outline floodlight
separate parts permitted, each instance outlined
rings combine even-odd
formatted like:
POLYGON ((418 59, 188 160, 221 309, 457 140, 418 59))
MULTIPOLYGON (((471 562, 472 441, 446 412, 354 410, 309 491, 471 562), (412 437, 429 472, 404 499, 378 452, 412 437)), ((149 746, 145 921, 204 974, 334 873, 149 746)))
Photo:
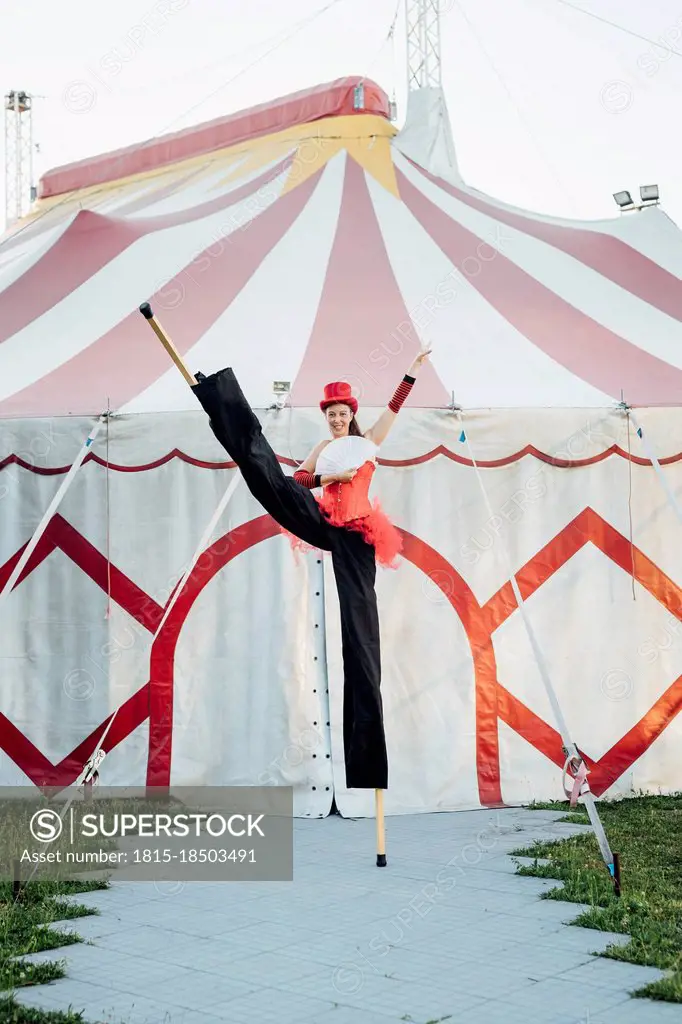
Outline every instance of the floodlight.
POLYGON ((634 205, 631 195, 628 191, 624 190, 613 194, 613 198, 619 207, 623 208, 634 205))
POLYGON ((658 185, 640 186, 640 195, 642 202, 657 202, 659 199, 659 189, 658 185))
POLYGON ((281 409, 285 406, 289 392, 291 388, 291 383, 287 381, 273 381, 272 388, 275 398, 275 404, 270 408, 276 408, 281 409))

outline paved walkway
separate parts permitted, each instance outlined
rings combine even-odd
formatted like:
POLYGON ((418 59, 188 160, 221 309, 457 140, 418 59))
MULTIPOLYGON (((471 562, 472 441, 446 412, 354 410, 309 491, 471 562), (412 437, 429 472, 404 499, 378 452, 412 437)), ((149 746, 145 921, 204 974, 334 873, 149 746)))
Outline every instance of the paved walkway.
POLYGON ((51 984, 21 991, 18 1000, 44 1009, 81 1009, 87 1021, 146 1024, 435 1024, 664 1024, 682 1019, 680 1006, 631 999, 627 992, 663 975, 660 971, 596 958, 591 953, 625 937, 565 925, 583 909, 578 905, 539 900, 539 894, 556 882, 518 877, 508 852, 537 838, 563 837, 581 829, 556 823, 557 814, 510 809, 387 818, 388 868, 375 867, 373 820, 295 820, 295 882, 171 886, 117 883, 108 891, 79 895, 77 900, 100 908, 101 916, 68 923, 89 943, 33 956, 34 961, 65 956, 69 976, 51 984))

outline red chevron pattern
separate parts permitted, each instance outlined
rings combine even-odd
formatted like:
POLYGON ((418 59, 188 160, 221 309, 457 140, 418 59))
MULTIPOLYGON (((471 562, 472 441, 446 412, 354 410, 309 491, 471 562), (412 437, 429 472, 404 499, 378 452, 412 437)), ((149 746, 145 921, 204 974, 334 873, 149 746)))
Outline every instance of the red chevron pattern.
MULTIPOLYGON (((531 711, 498 680, 493 641, 494 632, 517 609, 510 583, 481 606, 466 581, 434 548, 404 530, 404 556, 440 587, 466 630, 475 671, 477 771, 481 804, 493 806, 502 802, 498 731, 500 719, 559 767, 563 765, 562 742, 556 729, 531 711)), ((178 639, 192 607, 205 586, 236 556, 279 533, 271 517, 264 514, 215 542, 200 558, 151 650, 149 680, 120 708, 106 742, 111 750, 148 718, 150 723, 147 785, 168 786, 171 782, 174 657, 178 639)), ((628 540, 588 507, 516 573, 525 601, 586 544, 592 543, 627 574, 632 571, 633 554, 628 540)), ((582 751, 591 770, 590 783, 595 795, 603 794, 656 740, 682 709, 682 676, 677 678, 632 728, 598 760, 582 751)), ((35 785, 66 786, 73 782, 101 736, 110 716, 96 726, 60 764, 53 764, 4 716, 0 716, 0 746, 35 785)), ((103 590, 107 588, 107 560, 64 519, 56 515, 17 584, 18 587, 57 547, 103 590)), ((157 627, 164 610, 115 567, 111 566, 111 598, 151 632, 157 627)), ((634 578, 672 614, 682 621, 682 591, 642 552, 634 548, 634 578)), ((4 585, 21 555, 21 550, 0 569, 0 588, 4 585)))

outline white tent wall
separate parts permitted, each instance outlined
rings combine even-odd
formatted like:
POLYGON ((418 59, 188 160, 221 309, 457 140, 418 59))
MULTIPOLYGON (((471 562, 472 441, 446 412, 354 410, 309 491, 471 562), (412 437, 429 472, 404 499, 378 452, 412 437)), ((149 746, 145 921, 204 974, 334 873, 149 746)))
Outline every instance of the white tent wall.
MULTIPOLYGON (((310 554, 295 562, 285 539, 274 537, 237 554, 245 524, 264 515, 243 485, 238 487, 212 540, 216 562, 234 558, 199 593, 181 629, 168 671, 163 638, 177 632, 172 614, 154 646, 159 661, 152 661, 152 638, 169 597, 187 567, 208 522, 236 470, 204 468, 176 458, 139 471, 157 458, 150 450, 168 425, 168 416, 112 419, 93 446, 93 453, 110 467, 89 460, 78 472, 35 559, 39 563, 6 599, 0 632, 2 711, 52 764, 58 764, 94 730, 102 731, 107 715, 133 697, 153 676, 157 710, 169 685, 172 695, 172 749, 156 750, 152 762, 172 757, 172 784, 293 784, 300 816, 325 814, 331 806, 330 759, 317 723, 328 720, 327 697, 317 635, 324 632, 319 562, 310 554), (39 560, 48 538, 57 535, 66 543, 39 560), (154 439, 145 453, 142 438, 154 439)), ((10 464, 2 471, 6 482, 0 564, 6 565, 30 538, 63 478, 10 464)), ((47 458, 35 456, 33 470, 68 466, 92 424, 64 419, 51 424, 9 424, 14 449, 27 463, 31 442, 44 431, 53 443, 47 458)), ((123 741, 106 761, 101 778, 111 786, 145 782, 150 751, 149 726, 123 741)), ((180 446, 200 458, 208 434, 211 462, 227 461, 207 427, 205 415, 187 416, 200 443, 179 431, 180 446)), ((166 747, 171 731, 156 715, 151 747, 166 747)), ((28 756, 35 770, 41 760, 28 756)))
MULTIPOLYGON (((427 811, 561 797, 560 749, 550 706, 507 580, 510 558, 575 742, 596 763, 592 777, 607 794, 680 789, 682 677, 682 528, 646 460, 643 445, 621 411, 610 409, 486 411, 404 410, 384 447, 372 492, 407 536, 400 568, 377 571, 382 639, 384 701, 390 769, 387 814, 427 811), (460 434, 463 426, 477 460, 493 511, 489 514, 460 434)), ((16 783, 18 756, 26 784, 44 765, 61 763, 126 700, 119 726, 131 728, 103 763, 102 780, 107 786, 159 781, 169 766, 172 784, 293 785, 296 816, 323 816, 335 795, 341 814, 373 814, 373 793, 344 789, 341 644, 335 587, 328 554, 295 554, 240 482, 197 572, 205 583, 189 602, 182 595, 149 656, 158 619, 233 474, 202 413, 114 415, 93 446, 96 457, 80 469, 47 535, 59 544, 46 558, 39 548, 30 572, 4 602, 0 626, 0 688, 1 734, 0 785, 16 783), (131 700, 152 677, 151 695, 131 700), (172 727, 161 719, 171 695, 172 727)), ((0 464, 15 453, 34 469, 5 462, 1 475, 0 571, 7 580, 12 559, 29 539, 93 424, 91 419, 66 418, 52 421, 0 421, 0 464)), ((302 460, 321 433, 318 409, 258 413, 275 450, 288 463, 302 460)), ((682 452, 682 411, 649 408, 636 413, 660 459, 682 452)), ((682 465, 675 457, 663 469, 676 495, 682 493, 682 465)), ((362 410, 363 422, 379 410, 362 410)))

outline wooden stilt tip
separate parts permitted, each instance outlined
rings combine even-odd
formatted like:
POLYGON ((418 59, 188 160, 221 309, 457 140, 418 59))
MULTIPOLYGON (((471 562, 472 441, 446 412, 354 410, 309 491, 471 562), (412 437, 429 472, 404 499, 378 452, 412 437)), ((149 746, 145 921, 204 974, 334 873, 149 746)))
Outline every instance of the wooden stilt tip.
POLYGON ((379 789, 375 790, 376 804, 377 847, 377 858, 376 863, 378 867, 385 867, 387 863, 385 851, 385 831, 383 801, 383 791, 379 789))

